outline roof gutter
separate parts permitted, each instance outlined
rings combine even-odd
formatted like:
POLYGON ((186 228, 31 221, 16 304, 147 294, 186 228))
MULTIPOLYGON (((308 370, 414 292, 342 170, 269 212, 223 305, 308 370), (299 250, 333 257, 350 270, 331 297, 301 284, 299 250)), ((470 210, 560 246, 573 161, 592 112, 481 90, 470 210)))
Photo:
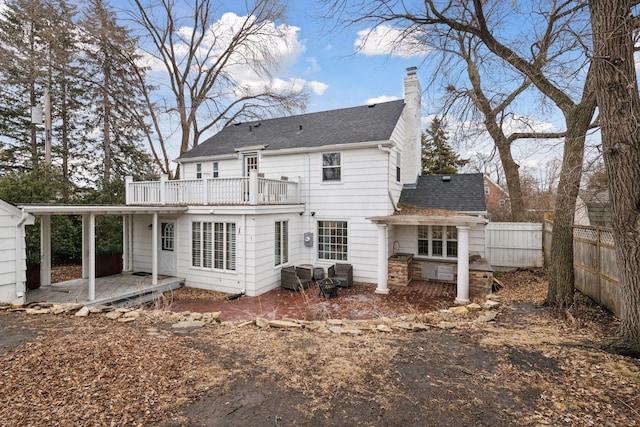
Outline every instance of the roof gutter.
POLYGON ((352 150, 366 148, 376 148, 382 146, 392 148, 396 145, 389 140, 385 140, 381 141, 367 141, 354 143, 338 144, 334 144, 310 147, 299 147, 276 150, 266 150, 260 153, 262 156, 266 156, 290 154, 309 153, 320 152, 352 150))

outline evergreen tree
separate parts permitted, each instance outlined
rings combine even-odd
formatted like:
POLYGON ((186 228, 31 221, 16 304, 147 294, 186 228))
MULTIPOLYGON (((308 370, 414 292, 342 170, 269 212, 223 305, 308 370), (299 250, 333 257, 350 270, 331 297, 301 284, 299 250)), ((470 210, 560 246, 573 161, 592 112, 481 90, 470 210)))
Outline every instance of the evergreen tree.
POLYGON ((440 119, 434 118, 429 129, 422 133, 422 173, 427 175, 440 174, 457 174, 458 168, 462 167, 468 163, 469 159, 461 159, 452 149, 448 143, 448 137, 444 129, 444 125, 440 119))
POLYGON ((0 121, 4 136, 9 138, 11 146, 6 152, 11 158, 11 163, 28 168, 34 167, 38 162, 38 137, 36 125, 31 124, 31 107, 37 105, 42 93, 40 84, 46 76, 46 57, 44 53, 44 38, 46 30, 46 18, 51 12, 45 3, 39 0, 11 0, 6 3, 0 18, 0 121))
POLYGON ((125 27, 118 25, 116 16, 107 3, 102 0, 91 0, 85 10, 81 25, 84 41, 87 47, 82 60, 83 67, 87 74, 87 84, 86 97, 90 101, 85 138, 92 141, 102 153, 102 181, 107 182, 114 178, 118 179, 126 175, 148 176, 154 173, 153 161, 140 143, 146 128, 143 119, 145 106, 138 76, 146 72, 139 66, 140 58, 137 47, 137 40, 133 38, 125 27))

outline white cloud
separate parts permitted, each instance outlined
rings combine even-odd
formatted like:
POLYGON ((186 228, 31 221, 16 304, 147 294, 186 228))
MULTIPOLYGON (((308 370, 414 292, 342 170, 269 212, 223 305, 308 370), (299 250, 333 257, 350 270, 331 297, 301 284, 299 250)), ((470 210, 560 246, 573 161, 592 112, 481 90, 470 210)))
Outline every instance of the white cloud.
POLYGON ((366 29, 358 32, 354 45, 358 53, 368 56, 381 55, 390 55, 404 58, 417 57, 426 55, 429 51, 421 41, 416 33, 406 33, 401 29, 387 25, 381 25, 371 29, 366 29))
POLYGON ((321 95, 327 90, 329 86, 325 83, 316 81, 311 81, 306 84, 316 95, 321 95))
POLYGON ((309 74, 320 71, 321 69, 317 61, 317 58, 313 57, 310 57, 305 60, 307 61, 309 65, 307 69, 305 70, 305 74, 309 74))
MULTIPOLYGON (((289 73, 290 68, 297 62, 306 49, 305 45, 299 39, 300 28, 284 24, 276 25, 273 21, 260 22, 260 29, 248 37, 246 42, 237 47, 228 60, 224 71, 229 80, 237 82, 241 91, 270 87, 278 89, 305 88, 305 81, 297 78, 285 78, 289 73)), ((212 67, 225 51, 237 33, 256 18, 251 16, 240 16, 230 12, 224 14, 207 29, 202 42, 195 54, 198 63, 203 67, 212 67)), ((174 49, 177 54, 177 63, 182 63, 189 53, 189 45, 193 28, 183 24, 174 34, 174 49)), ((143 53, 142 63, 155 72, 160 72, 164 76, 156 76, 159 85, 166 81, 166 68, 161 60, 148 53, 143 53)), ((194 65, 193 73, 200 73, 194 65)))
POLYGON ((400 98, 393 96, 387 96, 383 95, 375 98, 369 98, 365 103, 366 105, 370 105, 382 103, 397 100, 400 98))

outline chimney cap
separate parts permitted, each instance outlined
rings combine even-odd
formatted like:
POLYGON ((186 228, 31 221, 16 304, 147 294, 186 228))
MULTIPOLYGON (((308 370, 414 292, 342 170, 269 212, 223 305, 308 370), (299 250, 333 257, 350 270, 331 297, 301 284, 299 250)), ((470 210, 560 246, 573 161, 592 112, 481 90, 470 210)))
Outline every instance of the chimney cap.
POLYGON ((413 66, 406 68, 407 74, 410 75, 415 75, 417 70, 417 68, 416 66, 413 66))

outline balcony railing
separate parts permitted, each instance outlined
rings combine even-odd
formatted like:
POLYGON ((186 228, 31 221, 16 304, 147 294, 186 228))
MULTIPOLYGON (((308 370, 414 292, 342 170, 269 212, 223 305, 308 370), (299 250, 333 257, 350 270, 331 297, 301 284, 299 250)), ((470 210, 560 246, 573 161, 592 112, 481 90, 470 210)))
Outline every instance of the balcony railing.
POLYGON ((126 201, 128 205, 273 205, 296 204, 300 201, 298 183, 282 179, 270 179, 259 177, 257 173, 251 173, 250 177, 183 180, 167 180, 165 176, 159 181, 141 181, 135 182, 128 176, 126 182, 126 201))

